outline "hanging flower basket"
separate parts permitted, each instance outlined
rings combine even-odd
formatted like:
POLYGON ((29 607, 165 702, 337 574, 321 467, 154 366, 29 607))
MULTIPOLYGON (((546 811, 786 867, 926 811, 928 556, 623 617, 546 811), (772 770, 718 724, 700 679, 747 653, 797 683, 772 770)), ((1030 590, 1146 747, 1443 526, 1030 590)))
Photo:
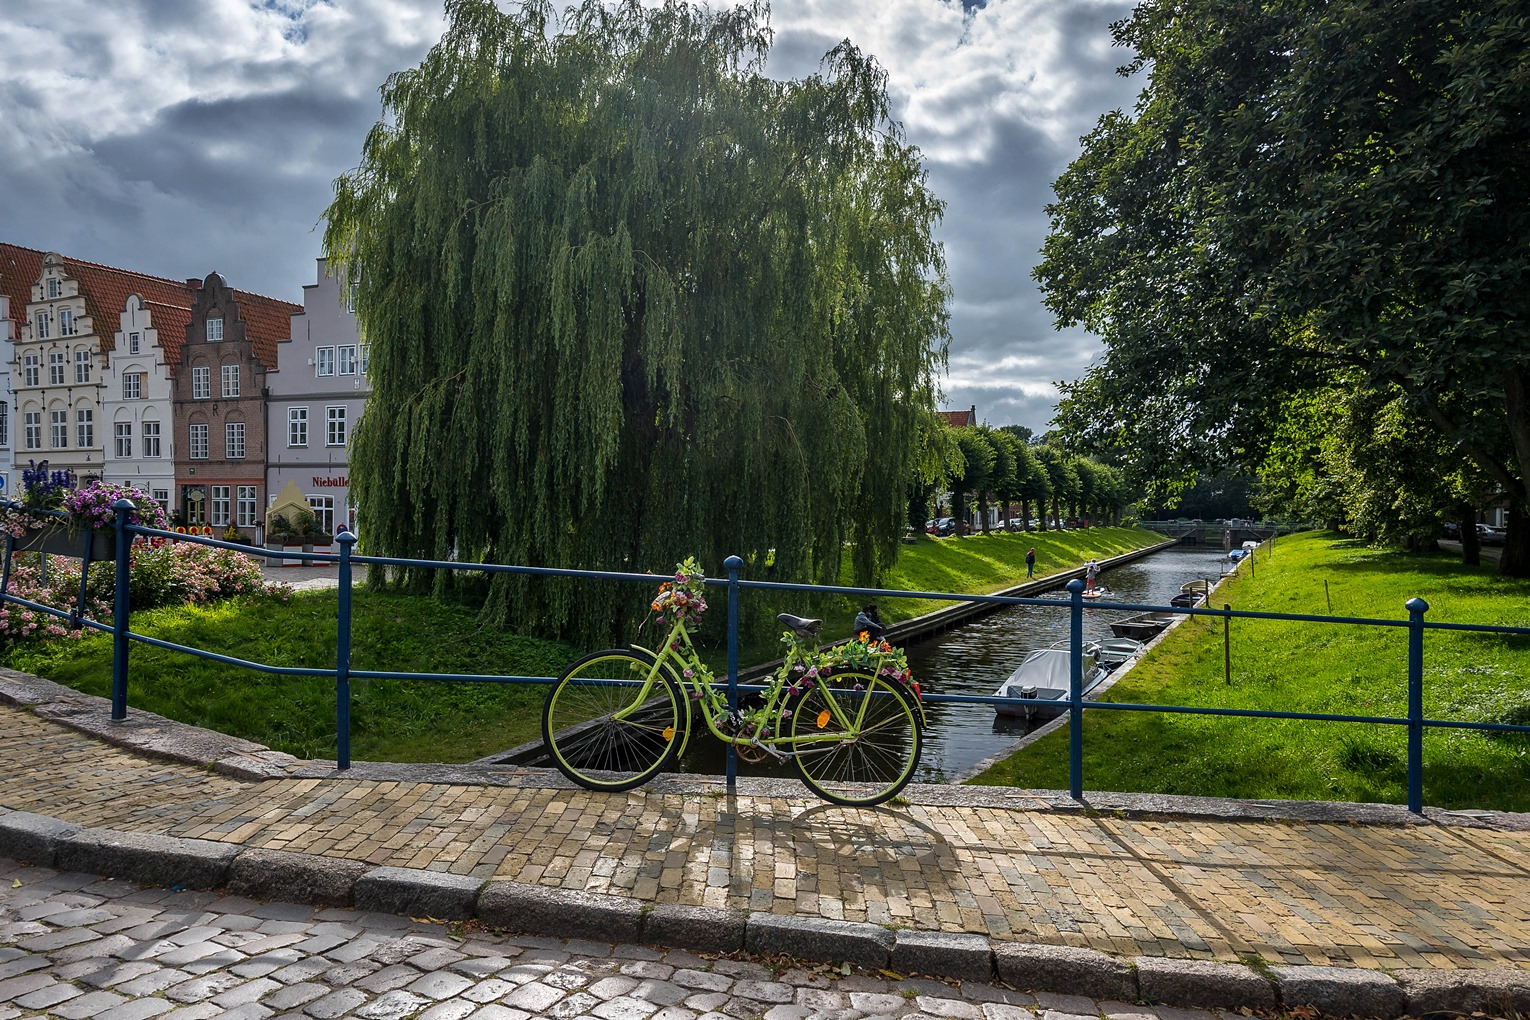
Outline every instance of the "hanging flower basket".
POLYGON ((115 560, 116 537, 113 529, 89 529, 77 526, 73 527, 62 522, 29 528, 23 536, 16 539, 15 551, 46 553, 80 558, 86 555, 87 541, 91 561, 115 560))

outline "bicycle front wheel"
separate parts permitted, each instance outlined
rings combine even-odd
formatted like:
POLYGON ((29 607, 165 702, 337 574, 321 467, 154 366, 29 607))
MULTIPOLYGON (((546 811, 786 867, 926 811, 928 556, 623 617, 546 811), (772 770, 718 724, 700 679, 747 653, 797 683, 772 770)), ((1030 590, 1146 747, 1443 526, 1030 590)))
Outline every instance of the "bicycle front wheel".
POLYGON ((833 803, 852 806, 873 806, 892 798, 912 779, 922 751, 922 735, 915 697, 901 686, 867 674, 837 674, 830 685, 818 683, 793 700, 784 729, 792 738, 793 761, 804 783, 819 796, 833 803))
POLYGON ((663 670, 646 693, 641 689, 656 664, 652 658, 624 650, 611 650, 588 655, 574 663, 553 685, 544 704, 542 727, 545 745, 556 767, 574 783, 591 790, 620 791, 639 786, 670 766, 684 740, 689 708, 676 680, 663 670))

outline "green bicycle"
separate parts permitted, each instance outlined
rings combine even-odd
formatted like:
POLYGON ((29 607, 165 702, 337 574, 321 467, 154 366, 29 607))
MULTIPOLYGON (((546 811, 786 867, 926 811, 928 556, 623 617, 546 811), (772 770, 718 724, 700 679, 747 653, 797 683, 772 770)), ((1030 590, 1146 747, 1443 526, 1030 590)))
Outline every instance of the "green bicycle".
POLYGON ((542 737, 556 767, 574 783, 591 790, 620 791, 635 788, 671 767, 688 746, 693 709, 716 738, 732 745, 744 761, 791 760, 803 782, 820 797, 839 805, 872 806, 892 798, 912 779, 921 755, 924 718, 919 692, 900 650, 866 637, 821 653, 814 645, 822 621, 784 614, 786 656, 759 695, 732 712, 693 647, 689 629, 706 609, 701 570, 688 559, 652 602, 661 626, 672 620, 658 652, 637 646, 592 653, 574 662, 551 687, 543 709, 542 737))

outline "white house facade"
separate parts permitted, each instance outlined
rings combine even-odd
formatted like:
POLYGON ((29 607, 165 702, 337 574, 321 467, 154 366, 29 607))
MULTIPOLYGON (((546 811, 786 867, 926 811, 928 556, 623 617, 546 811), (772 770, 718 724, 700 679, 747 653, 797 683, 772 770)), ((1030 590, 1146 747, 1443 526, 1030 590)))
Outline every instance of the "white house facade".
POLYGON ((129 484, 148 494, 170 511, 175 482, 175 463, 173 441, 172 363, 177 361, 189 316, 185 308, 152 304, 137 293, 129 295, 119 315, 120 325, 104 369, 102 419, 106 423, 104 479, 129 484))
POLYGON ((326 532, 343 523, 355 531, 356 523, 351 505, 348 468, 350 439, 371 392, 367 379, 367 351, 359 332, 359 325, 334 276, 330 275, 323 259, 318 262, 317 283, 303 287, 303 312, 292 317, 290 346, 283 347, 279 369, 267 373, 268 413, 267 485, 268 501, 292 482, 305 497, 326 532))

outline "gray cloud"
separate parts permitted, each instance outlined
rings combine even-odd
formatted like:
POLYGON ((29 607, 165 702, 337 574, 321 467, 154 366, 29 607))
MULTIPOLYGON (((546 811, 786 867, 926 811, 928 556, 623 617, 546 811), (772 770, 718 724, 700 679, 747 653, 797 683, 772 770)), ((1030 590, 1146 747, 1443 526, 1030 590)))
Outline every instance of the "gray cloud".
MULTIPOLYGON (((0 19, 0 147, 0 194, 6 197, 4 240, 176 278, 221 271, 237 286, 297 301, 319 251, 318 222, 336 176, 355 164, 364 134, 381 113, 376 90, 389 73, 417 63, 442 30, 438 0, 121 0, 51 0, 45 17, 0 19)), ((846 36, 885 65, 898 118, 926 157, 932 189, 948 203, 942 229, 954 292, 950 373, 942 384, 950 407, 977 405, 980 419, 1045 429, 1055 400, 1054 381, 1081 375, 1097 346, 1087 334, 1055 331, 1030 275, 1045 233, 1050 184, 1077 152, 1078 140, 1107 109, 1130 104, 1138 86, 1113 74, 1126 55, 1109 44, 1107 25, 1131 11, 1124 0, 775 0, 770 73, 791 78, 817 71, 823 53, 846 36)))

